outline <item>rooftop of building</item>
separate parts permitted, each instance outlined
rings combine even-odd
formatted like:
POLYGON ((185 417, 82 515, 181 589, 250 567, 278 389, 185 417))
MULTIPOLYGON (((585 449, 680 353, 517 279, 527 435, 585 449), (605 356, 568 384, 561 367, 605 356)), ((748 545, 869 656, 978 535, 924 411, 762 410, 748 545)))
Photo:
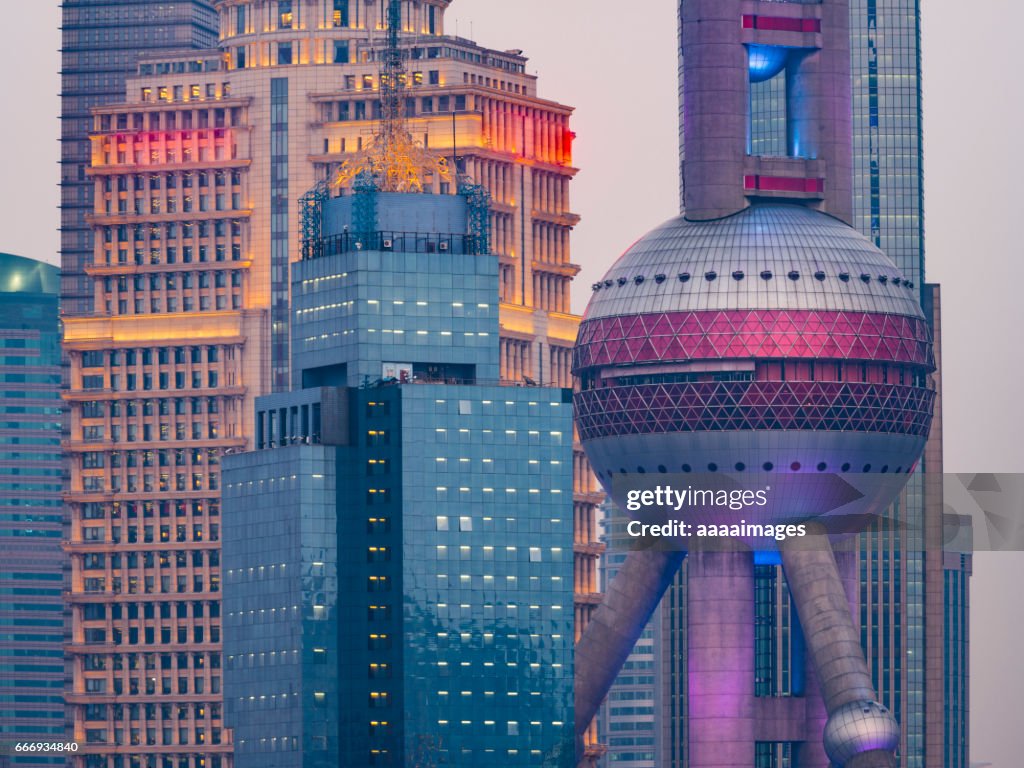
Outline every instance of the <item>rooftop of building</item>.
POLYGON ((58 295, 60 290, 59 281, 60 272, 57 267, 38 260, 0 252, 0 293, 44 293, 58 295))

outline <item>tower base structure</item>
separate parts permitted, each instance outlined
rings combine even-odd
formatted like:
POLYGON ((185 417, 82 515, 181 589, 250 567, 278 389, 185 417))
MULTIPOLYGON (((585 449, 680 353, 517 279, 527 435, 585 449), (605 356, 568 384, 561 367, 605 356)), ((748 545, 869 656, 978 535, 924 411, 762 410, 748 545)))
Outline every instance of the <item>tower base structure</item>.
MULTIPOLYGON (((781 557, 809 665, 798 696, 773 697, 755 696, 754 554, 739 543, 725 541, 689 552, 687 566, 689 758, 690 768, 748 768, 755 763, 758 743, 791 743, 796 767, 804 768, 894 768, 900 729, 893 716, 877 699, 864 658, 851 605, 850 585, 857 559, 849 553, 835 554, 824 531, 811 525, 807 537, 790 539, 782 548, 781 557)), ((592 717, 684 557, 684 553, 644 550, 631 552, 577 647, 576 723, 578 739, 592 717)))

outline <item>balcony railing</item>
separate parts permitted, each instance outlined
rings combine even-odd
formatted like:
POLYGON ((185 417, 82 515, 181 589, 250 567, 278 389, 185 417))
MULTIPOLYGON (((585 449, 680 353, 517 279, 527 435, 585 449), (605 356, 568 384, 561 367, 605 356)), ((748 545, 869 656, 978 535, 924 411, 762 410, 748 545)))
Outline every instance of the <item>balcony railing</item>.
POLYGON ((302 248, 303 260, 313 259, 364 250, 375 251, 392 251, 406 253, 441 253, 480 255, 482 251, 480 239, 472 235, 448 233, 394 232, 376 231, 365 233, 347 232, 304 242, 302 248))

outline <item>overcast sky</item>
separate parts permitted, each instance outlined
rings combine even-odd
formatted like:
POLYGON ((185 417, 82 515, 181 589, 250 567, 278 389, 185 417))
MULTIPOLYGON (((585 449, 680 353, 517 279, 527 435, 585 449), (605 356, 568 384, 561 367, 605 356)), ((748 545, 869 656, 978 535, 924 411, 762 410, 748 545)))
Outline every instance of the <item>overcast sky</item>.
MULTIPOLYGON (((1024 471, 1024 449, 1017 435, 1024 423, 1021 330, 1024 326, 1024 219, 1019 202, 1024 171, 1020 134, 1024 119, 1024 89, 1020 84, 1019 30, 1024 27, 1024 4, 1004 0, 968 4, 937 0, 923 3, 927 260, 928 280, 943 283, 945 426, 947 471, 1024 471)), ((455 0, 449 12, 449 31, 498 49, 521 48, 530 59, 528 70, 541 74, 540 95, 575 105, 576 165, 582 169, 572 191, 574 209, 584 217, 573 238, 574 260, 584 266, 573 305, 581 311, 592 284, 635 239, 677 211, 676 16, 672 0, 627 3, 604 0, 455 0)), ((5 118, 0 121, 0 145, 5 148, 0 189, 0 250, 57 262, 58 176, 59 9, 56 0, 19 3, 17 34, 9 34, 0 48, 0 90, 5 118)), ((1024 662, 1018 645, 1024 633, 1024 554, 976 555, 972 591, 972 759, 992 762, 998 768, 1017 768, 1024 753, 1021 694, 1024 689, 1024 662)))

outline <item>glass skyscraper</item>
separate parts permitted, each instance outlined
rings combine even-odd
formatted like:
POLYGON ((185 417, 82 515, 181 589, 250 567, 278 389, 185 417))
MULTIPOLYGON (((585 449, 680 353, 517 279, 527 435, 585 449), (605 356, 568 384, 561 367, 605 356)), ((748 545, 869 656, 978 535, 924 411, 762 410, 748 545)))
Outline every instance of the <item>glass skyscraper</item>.
MULTIPOLYGON (((936 409, 936 426, 921 466, 934 480, 916 474, 900 501, 910 523, 906 540, 889 540, 879 533, 864 539, 861 560, 861 597, 863 605, 877 604, 880 594, 890 590, 895 598, 886 610, 862 613, 862 642, 873 651, 875 684, 888 692, 887 698, 904 728, 900 765, 915 768, 933 765, 964 766, 968 765, 966 643, 967 585, 971 568, 970 555, 945 556, 935 532, 942 532, 943 506, 941 482, 941 409, 936 409)), ((941 338, 941 304, 938 287, 926 283, 924 229, 920 3, 914 0, 885 4, 872 0, 850 0, 853 85, 854 173, 854 225, 880 247, 921 290, 921 298, 937 341, 941 338)))
POLYGON ((224 544, 225 705, 239 768, 348 765, 574 766, 573 711, 573 438, 571 392, 558 387, 499 385, 498 261, 470 231, 472 197, 362 192, 324 202, 323 236, 292 269, 292 392, 258 398, 255 451, 224 457, 224 544), (376 220, 372 233, 359 229, 368 215, 376 220))
POLYGON ((853 81, 854 163, 854 224, 893 260, 905 276, 920 286, 924 286, 923 159, 922 136, 920 27, 920 3, 916 0, 901 0, 895 3, 880 3, 876 0, 850 0, 851 44, 853 81))
MULTIPOLYGON (((0 745, 22 741, 63 741, 64 726, 63 687, 63 594, 61 424, 59 328, 58 309, 59 271, 54 266, 22 257, 0 254, 0 519, 0 745)), ((7 755, 12 766, 63 765, 63 756, 7 755)))

